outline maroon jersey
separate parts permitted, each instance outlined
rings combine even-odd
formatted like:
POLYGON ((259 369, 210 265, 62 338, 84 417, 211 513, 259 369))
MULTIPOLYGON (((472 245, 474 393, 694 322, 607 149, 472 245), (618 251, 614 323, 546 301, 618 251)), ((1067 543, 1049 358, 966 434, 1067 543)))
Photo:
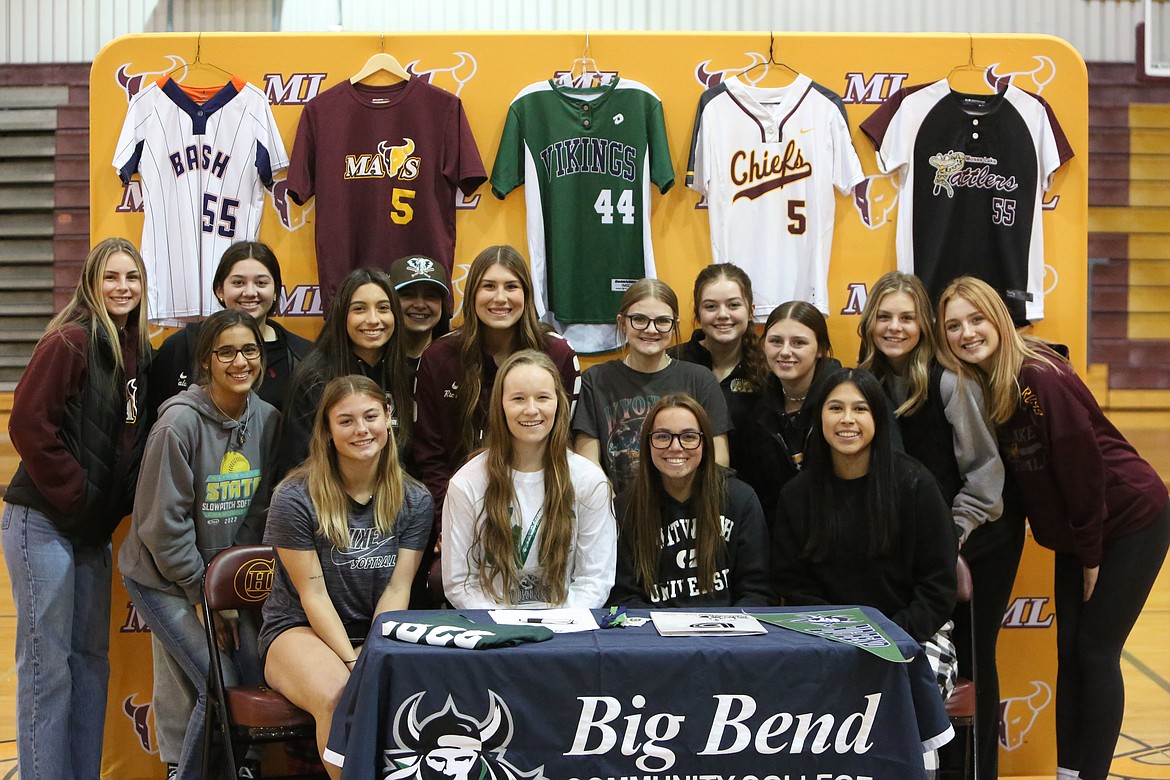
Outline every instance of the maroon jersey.
POLYGON ((439 260, 450 274, 454 265, 456 188, 469 196, 487 177, 460 99, 415 77, 403 83, 376 87, 342 81, 309 102, 300 118, 287 179, 290 195, 299 205, 315 195, 317 265, 324 306, 343 278, 356 267, 371 266, 388 269, 393 260, 408 254, 420 254, 439 260))

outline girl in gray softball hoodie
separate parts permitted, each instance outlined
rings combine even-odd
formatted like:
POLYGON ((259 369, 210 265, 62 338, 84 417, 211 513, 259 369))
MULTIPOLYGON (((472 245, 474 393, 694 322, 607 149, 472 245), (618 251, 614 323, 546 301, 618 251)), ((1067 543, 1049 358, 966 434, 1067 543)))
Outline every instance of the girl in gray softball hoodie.
MULTIPOLYGON (((206 678, 210 661, 200 618, 196 611, 205 564, 218 552, 235 544, 260 543, 269 499, 279 413, 251 390, 243 416, 233 420, 221 412, 204 386, 195 385, 164 403, 148 440, 139 479, 130 533, 119 551, 119 568, 135 605, 152 630, 155 641, 155 718, 162 761, 182 767, 181 776, 200 777, 206 702, 206 678)), ((239 662, 256 654, 254 634, 242 637, 238 626, 226 623, 239 662)), ((251 673, 259 677, 257 659, 251 673)), ((240 675, 250 677, 245 663, 240 675)))

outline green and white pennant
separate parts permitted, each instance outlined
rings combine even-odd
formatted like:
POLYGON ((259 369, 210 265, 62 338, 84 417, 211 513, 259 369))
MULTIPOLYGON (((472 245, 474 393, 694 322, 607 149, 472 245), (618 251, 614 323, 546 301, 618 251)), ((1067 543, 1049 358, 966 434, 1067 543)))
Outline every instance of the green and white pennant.
POLYGON ((758 620, 787 629, 858 647, 885 660, 896 663, 909 663, 913 658, 906 658, 886 632, 876 625, 857 607, 843 609, 764 614, 754 614, 758 620))

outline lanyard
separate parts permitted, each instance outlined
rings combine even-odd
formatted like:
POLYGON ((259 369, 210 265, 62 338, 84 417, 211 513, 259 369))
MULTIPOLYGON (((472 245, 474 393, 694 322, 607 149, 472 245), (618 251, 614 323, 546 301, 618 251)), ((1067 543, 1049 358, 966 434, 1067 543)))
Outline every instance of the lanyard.
MULTIPOLYGON (((517 570, 522 570, 535 541, 535 537, 543 518, 543 507, 541 507, 521 541, 521 533, 522 515, 520 524, 512 525, 512 531, 514 543, 517 570)), ((508 512, 512 512, 511 506, 508 512)), ((517 510, 516 515, 521 514, 517 510)))

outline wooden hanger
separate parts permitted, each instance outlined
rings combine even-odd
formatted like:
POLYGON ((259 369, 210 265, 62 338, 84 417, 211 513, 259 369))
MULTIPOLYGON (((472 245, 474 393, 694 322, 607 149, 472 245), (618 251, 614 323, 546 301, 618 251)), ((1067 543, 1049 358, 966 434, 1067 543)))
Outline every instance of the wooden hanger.
MULTIPOLYGON (((984 93, 993 94, 996 90, 986 82, 984 75, 987 71, 987 66, 976 64, 974 57, 973 35, 969 33, 969 56, 967 62, 954 66, 947 75, 946 79, 953 90, 957 91, 953 80, 956 75, 966 72, 977 72, 980 78, 978 82, 981 88, 979 91, 984 93)), ((974 92, 974 90, 963 88, 963 92, 974 92)))
POLYGON ((232 73, 210 62, 206 62, 201 59, 201 44, 202 32, 198 33, 194 60, 190 64, 180 61, 180 63, 170 70, 163 74, 164 78, 169 76, 179 70, 186 70, 184 78, 194 70, 200 67, 217 71, 222 75, 226 77, 229 81, 235 78, 232 73))
MULTIPOLYGON (((774 30, 769 32, 770 38, 768 50, 768 59, 759 61, 736 73, 735 76, 742 76, 761 66, 769 66, 774 65, 785 69, 791 73, 794 78, 800 75, 799 71, 781 61, 776 60, 774 52, 775 38, 774 30)), ((754 86, 756 82, 748 82, 754 86)))
POLYGON ((384 32, 381 37, 380 51, 371 56, 360 70, 349 79, 351 84, 366 83, 373 85, 384 85, 398 83, 409 80, 411 76, 394 56, 384 51, 384 32))

